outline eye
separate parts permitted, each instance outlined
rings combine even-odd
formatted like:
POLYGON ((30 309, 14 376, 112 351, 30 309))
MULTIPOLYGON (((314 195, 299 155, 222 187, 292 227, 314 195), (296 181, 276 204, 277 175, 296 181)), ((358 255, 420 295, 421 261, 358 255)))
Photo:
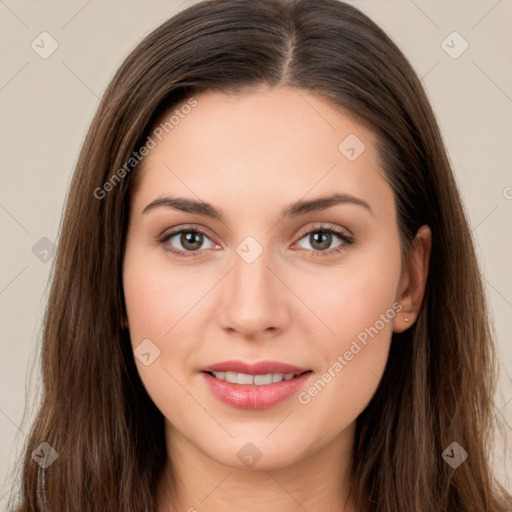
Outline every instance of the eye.
MULTIPOLYGON (((180 257, 192 257, 199 253, 201 249, 216 248, 220 247, 210 239, 208 235, 203 230, 195 226, 181 228, 164 234, 158 241, 163 247, 165 251, 180 257), (204 247, 205 240, 209 242, 209 246, 204 247)), ((354 243, 353 237, 338 229, 329 226, 321 225, 302 232, 298 243, 304 239, 310 247, 301 247, 299 248, 310 250, 314 256, 327 256, 341 252, 348 246, 354 243), (338 238, 338 243, 333 248, 332 245, 338 238)))
POLYGON ((325 226, 321 225, 308 230, 302 233, 299 242, 304 239, 309 246, 310 247, 300 247, 304 249, 311 250, 319 256, 335 254, 341 252, 348 244, 348 246, 354 243, 353 237, 337 229, 330 226, 325 226), (333 242, 336 242, 336 237, 338 240, 338 244, 332 247, 333 242))
POLYGON ((164 234, 158 241, 163 245, 165 250, 178 256, 186 257, 195 255, 189 253, 199 252, 200 249, 204 249, 203 245, 206 239, 210 242, 210 246, 205 248, 213 248, 217 246, 207 235, 204 231, 196 227, 192 228, 183 228, 164 234))

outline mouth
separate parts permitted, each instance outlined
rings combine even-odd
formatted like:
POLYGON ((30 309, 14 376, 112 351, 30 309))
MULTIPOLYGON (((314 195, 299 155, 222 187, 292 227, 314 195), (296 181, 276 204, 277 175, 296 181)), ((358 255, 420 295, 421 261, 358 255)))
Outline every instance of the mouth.
POLYGON ((228 361, 203 368, 201 372, 209 389, 216 398, 229 405, 241 409, 263 409, 272 407, 284 401, 300 390, 312 374, 313 370, 276 362, 266 362, 251 364, 238 361, 228 361))

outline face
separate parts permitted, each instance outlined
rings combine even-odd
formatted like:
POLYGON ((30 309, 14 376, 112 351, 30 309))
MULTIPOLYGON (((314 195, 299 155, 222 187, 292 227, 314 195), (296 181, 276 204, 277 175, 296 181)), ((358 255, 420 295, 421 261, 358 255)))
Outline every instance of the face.
POLYGON ((299 461, 352 434, 355 421, 374 394, 386 364, 392 333, 403 318, 399 301, 403 278, 393 193, 379 165, 374 136, 345 112, 326 100, 305 91, 262 88, 249 93, 230 95, 209 92, 195 97, 194 107, 182 109, 167 134, 161 130, 144 162, 131 206, 123 278, 129 328, 139 374, 152 400, 164 416, 170 438, 182 440, 216 462, 240 468, 248 467, 245 455, 261 453, 258 468, 278 468, 299 461), (191 202, 208 203, 201 208, 191 202))

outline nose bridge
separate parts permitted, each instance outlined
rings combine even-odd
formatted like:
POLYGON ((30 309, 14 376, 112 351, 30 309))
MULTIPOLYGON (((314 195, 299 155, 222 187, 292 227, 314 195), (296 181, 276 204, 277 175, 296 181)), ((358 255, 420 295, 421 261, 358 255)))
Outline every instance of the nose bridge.
POLYGON ((271 251, 270 247, 264 246, 257 240, 252 236, 247 236, 240 242, 236 248, 233 260, 234 268, 232 274, 232 278, 235 282, 234 287, 244 294, 244 287, 249 294, 264 292, 265 287, 272 286, 268 278, 270 273, 267 266, 271 264, 270 259, 271 251))
POLYGON ((279 289, 280 284, 268 267, 272 267, 271 257, 271 251, 264 248, 251 237, 247 237, 237 248, 233 258, 233 269, 229 274, 226 285, 223 291, 222 309, 220 316, 224 328, 229 328, 247 336, 251 336, 269 329, 282 329, 288 317, 286 313, 286 298, 279 289))
POLYGON ((234 259, 234 268, 232 274, 232 278, 235 282, 234 287, 242 296, 246 295, 250 296, 256 294, 262 293, 268 295, 268 288, 271 284, 268 278, 270 273, 267 267, 269 263, 267 256, 261 255, 251 262, 245 261, 242 256, 237 255, 234 259))
POLYGON ((231 292, 239 307, 244 307, 254 303, 257 300, 261 308, 268 303, 272 295, 271 290, 273 283, 271 283, 271 273, 266 266, 270 265, 268 251, 264 251, 256 255, 251 247, 246 255, 242 252, 243 244, 237 248, 237 253, 234 258, 234 266, 231 278, 233 282, 231 292))

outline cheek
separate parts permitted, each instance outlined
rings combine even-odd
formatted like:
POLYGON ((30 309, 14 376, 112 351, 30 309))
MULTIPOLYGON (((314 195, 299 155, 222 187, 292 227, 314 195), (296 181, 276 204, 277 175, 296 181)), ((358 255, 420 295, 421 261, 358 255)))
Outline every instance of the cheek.
POLYGON ((145 257, 135 248, 132 250, 128 249, 125 257, 123 277, 124 292, 131 334, 133 344, 140 338, 153 338, 163 340, 172 328, 180 322, 189 322, 190 314, 198 300, 208 291, 210 278, 203 280, 201 276, 190 267, 174 268, 163 257, 145 257))
MULTIPOLYGON (((354 420, 364 409, 377 389, 387 361, 393 329, 393 320, 402 308, 395 298, 401 271, 400 250, 397 242, 396 246, 376 246, 374 251, 366 253, 360 252, 336 273, 331 273, 328 287, 320 288, 316 279, 316 287, 309 288, 316 291, 308 294, 308 304, 329 328, 329 333, 317 341, 316 352, 321 355, 323 366, 318 372, 318 378, 299 398, 299 402, 315 411, 309 416, 319 418, 329 415, 333 431, 354 420)), ((308 285, 314 285, 314 279, 308 285)))
POLYGON ((128 245, 123 265, 123 285, 128 318, 131 343, 133 348, 137 370, 147 392, 157 407, 166 417, 172 417, 172 412, 194 406, 189 397, 178 383, 183 381, 180 365, 194 348, 187 343, 173 343, 177 340, 185 340, 196 335, 190 331, 195 319, 193 306, 200 296, 199 283, 193 289, 190 283, 198 283, 191 274, 174 269, 171 277, 169 273, 170 265, 165 265, 165 258, 149 257, 140 247, 128 245), (138 358, 138 347, 143 341, 146 345, 143 352, 150 352, 149 364, 145 364, 144 357, 138 358))
POLYGON ((380 320, 382 314, 394 317, 396 311, 392 309, 396 301, 397 289, 401 273, 401 258, 398 240, 390 236, 382 236, 381 243, 376 239, 369 250, 362 249, 349 253, 338 269, 329 269, 328 280, 325 275, 318 274, 310 277, 302 274, 297 282, 297 289, 301 289, 311 309, 325 324, 329 329, 333 347, 342 348, 345 343, 355 338, 367 328, 375 325, 388 336, 392 331, 392 322, 385 322, 384 328, 380 320))
POLYGON ((205 296, 219 278, 211 275, 211 270, 206 269, 199 271, 192 266, 177 267, 169 264, 165 257, 155 252, 149 256, 145 250, 136 245, 131 246, 128 244, 123 267, 123 286, 128 318, 131 343, 135 353, 135 361, 141 378, 150 395, 158 406, 169 407, 169 401, 184 394, 174 377, 182 381, 188 367, 184 366, 198 348, 205 319, 204 308, 205 296), (149 339, 156 347, 150 346, 159 356, 147 366, 137 358, 138 348, 143 341, 149 339))

